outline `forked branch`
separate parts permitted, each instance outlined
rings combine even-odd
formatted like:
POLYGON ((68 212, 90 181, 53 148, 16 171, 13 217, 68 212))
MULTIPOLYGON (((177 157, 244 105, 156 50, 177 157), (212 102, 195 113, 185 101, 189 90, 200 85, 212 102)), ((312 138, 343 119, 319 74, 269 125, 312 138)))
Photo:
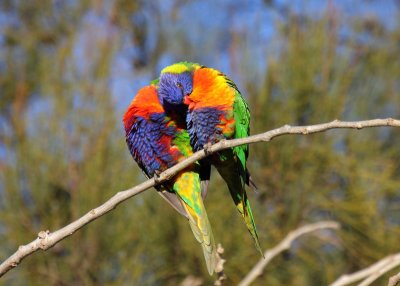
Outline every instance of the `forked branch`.
MULTIPOLYGON (((362 280, 358 285, 363 286, 371 285, 378 278, 394 268, 400 265, 400 253, 396 253, 398 254, 393 254, 386 257, 380 260, 366 268, 358 271, 351 274, 345 274, 341 276, 335 281, 328 286, 341 286, 353 284, 354 282, 362 280)), ((394 277, 390 278, 388 286, 395 286, 398 281, 396 276, 392 276, 394 277)))
POLYGON ((253 281, 263 273, 264 269, 271 260, 279 254, 284 251, 289 249, 295 240, 304 235, 318 230, 327 229, 339 229, 340 226, 339 223, 332 221, 323 221, 325 222, 320 222, 303 226, 295 230, 290 232, 280 243, 273 248, 268 250, 264 254, 265 258, 261 258, 258 262, 238 285, 241 286, 246 286, 250 285, 253 281))

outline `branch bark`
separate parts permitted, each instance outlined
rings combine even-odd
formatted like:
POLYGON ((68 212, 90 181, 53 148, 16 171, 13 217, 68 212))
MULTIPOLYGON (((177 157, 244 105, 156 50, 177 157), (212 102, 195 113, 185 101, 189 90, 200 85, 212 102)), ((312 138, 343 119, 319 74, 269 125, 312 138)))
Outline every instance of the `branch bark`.
MULTIPOLYGON (((346 274, 341 276, 335 281, 328 286, 341 286, 348 285, 360 280, 365 279, 359 283, 358 286, 366 286, 372 283, 378 278, 383 275, 387 272, 396 267, 400 265, 400 253, 387 256, 368 267, 351 274, 346 274)), ((388 286, 395 286, 397 281, 393 280, 389 280, 388 286)))
POLYGON ((227 278, 224 272, 224 264, 226 261, 222 256, 224 252, 224 249, 220 243, 219 243, 217 247, 217 261, 216 272, 217 278, 215 282, 214 281, 214 286, 222 286, 226 280, 227 278))
POLYGON ((303 226, 295 230, 290 232, 280 243, 273 248, 268 250, 264 254, 265 258, 261 258, 259 261, 238 285, 239 286, 246 286, 250 285, 253 281, 263 273, 264 269, 269 262, 275 257, 279 254, 286 250, 290 248, 293 242, 301 236, 318 230, 325 229, 339 229, 340 226, 339 223, 332 221, 327 221, 323 222, 320 222, 303 226))
POLYGON ((394 286, 398 285, 398 284, 400 281, 400 272, 395 275, 391 277, 390 278, 388 284, 388 286, 394 286))
POLYGON ((188 158, 169 169, 161 173, 157 178, 153 178, 127 190, 119 192, 100 206, 90 211, 80 218, 64 227, 52 233, 48 230, 40 232, 35 240, 25 245, 20 246, 17 251, 4 261, 0 266, 0 277, 15 267, 26 257, 39 250, 47 250, 87 224, 114 209, 121 203, 126 200, 154 186, 170 179, 181 170, 189 166, 195 162, 215 152, 225 149, 244 144, 249 144, 259 142, 267 142, 276 137, 288 134, 301 134, 305 135, 325 131, 330 129, 339 128, 361 129, 368 127, 390 126, 395 127, 400 127, 400 120, 389 118, 385 119, 377 119, 361 121, 348 122, 336 120, 329 123, 305 126, 295 126, 293 127, 288 125, 263 133, 245 138, 230 140, 224 140, 214 145, 207 149, 207 153, 203 150, 198 151, 188 158))

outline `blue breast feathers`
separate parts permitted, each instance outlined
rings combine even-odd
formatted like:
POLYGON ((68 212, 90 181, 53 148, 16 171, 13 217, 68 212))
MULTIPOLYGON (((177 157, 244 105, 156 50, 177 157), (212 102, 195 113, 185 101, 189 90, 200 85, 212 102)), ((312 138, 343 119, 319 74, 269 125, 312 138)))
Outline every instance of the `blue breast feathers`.
POLYGON ((204 145, 209 142, 213 144, 223 139, 224 139, 221 128, 217 127, 220 122, 220 116, 225 112, 215 108, 206 107, 204 108, 198 108, 192 111, 189 111, 187 117, 187 126, 191 144, 194 150, 197 151, 204 148, 204 145))
POLYGON ((166 143, 162 139, 169 137, 173 140, 176 131, 174 126, 167 126, 168 121, 164 113, 153 113, 148 120, 141 117, 137 117, 135 122, 126 137, 126 141, 133 157, 138 164, 146 174, 149 177, 153 176, 156 170, 164 170, 170 167, 176 163, 171 153, 171 145, 166 143))

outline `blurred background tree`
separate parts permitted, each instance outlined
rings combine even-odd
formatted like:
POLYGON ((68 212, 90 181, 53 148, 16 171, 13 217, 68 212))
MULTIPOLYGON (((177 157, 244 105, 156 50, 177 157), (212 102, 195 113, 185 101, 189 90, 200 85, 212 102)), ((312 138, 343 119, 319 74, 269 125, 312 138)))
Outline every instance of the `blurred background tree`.
MULTIPOLYGON (((33 239, 41 229, 56 230, 120 191, 144 180, 126 148, 121 120, 123 112, 139 88, 155 78, 163 66, 182 60, 195 61, 219 69, 230 76, 248 99, 252 113, 252 133, 262 132, 285 124, 315 124, 335 119, 358 120, 379 117, 400 117, 400 5, 398 1, 269 1, 253 0, 247 1, 125 0, 103 1, 25 1, 5 0, 0 2, 0 255, 3 260, 20 245, 33 239)), ((303 224, 324 219, 338 220, 343 227, 338 236, 327 235, 323 241, 310 235, 298 241, 293 249, 276 259, 253 285, 325 285, 342 274, 360 269, 391 253, 400 251, 400 173, 400 130, 378 127, 359 132, 338 130, 310 136, 281 137, 269 143, 251 146, 250 167, 261 191, 249 195, 253 204, 262 246, 266 249, 276 244, 292 229, 303 224)), ((185 220, 177 215, 154 191, 149 191, 123 204, 111 213, 86 227, 47 252, 34 254, 0 280, 0 285, 42 285, 44 280, 50 285, 177 285, 188 275, 200 276, 208 286, 212 280, 207 273, 201 252, 185 220)), ((260 258, 218 175, 214 175, 206 204, 217 241, 224 244, 228 285, 236 285, 260 258)), ((377 285, 386 285, 386 276, 377 281, 377 285)))

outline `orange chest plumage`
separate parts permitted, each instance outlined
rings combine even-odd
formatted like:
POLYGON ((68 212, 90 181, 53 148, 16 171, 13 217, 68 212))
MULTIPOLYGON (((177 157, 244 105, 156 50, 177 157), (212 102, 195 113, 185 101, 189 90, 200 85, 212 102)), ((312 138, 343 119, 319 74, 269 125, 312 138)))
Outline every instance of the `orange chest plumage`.
POLYGON ((193 90, 191 94, 185 97, 185 104, 188 105, 191 123, 193 127, 189 132, 192 136, 192 138, 196 138, 195 150, 198 150, 208 142, 214 143, 224 138, 230 139, 234 137, 235 129, 235 125, 234 112, 233 108, 235 99, 235 90, 228 84, 225 76, 218 71, 210 68, 201 68, 194 71, 193 76, 193 90))
POLYGON ((190 109, 198 108, 209 107, 217 108, 221 110, 228 110, 232 109, 235 97, 235 93, 233 89, 228 85, 226 81, 225 76, 216 70, 209 68, 201 68, 194 71, 193 76, 193 90, 191 94, 185 98, 185 102, 188 104, 190 109))

